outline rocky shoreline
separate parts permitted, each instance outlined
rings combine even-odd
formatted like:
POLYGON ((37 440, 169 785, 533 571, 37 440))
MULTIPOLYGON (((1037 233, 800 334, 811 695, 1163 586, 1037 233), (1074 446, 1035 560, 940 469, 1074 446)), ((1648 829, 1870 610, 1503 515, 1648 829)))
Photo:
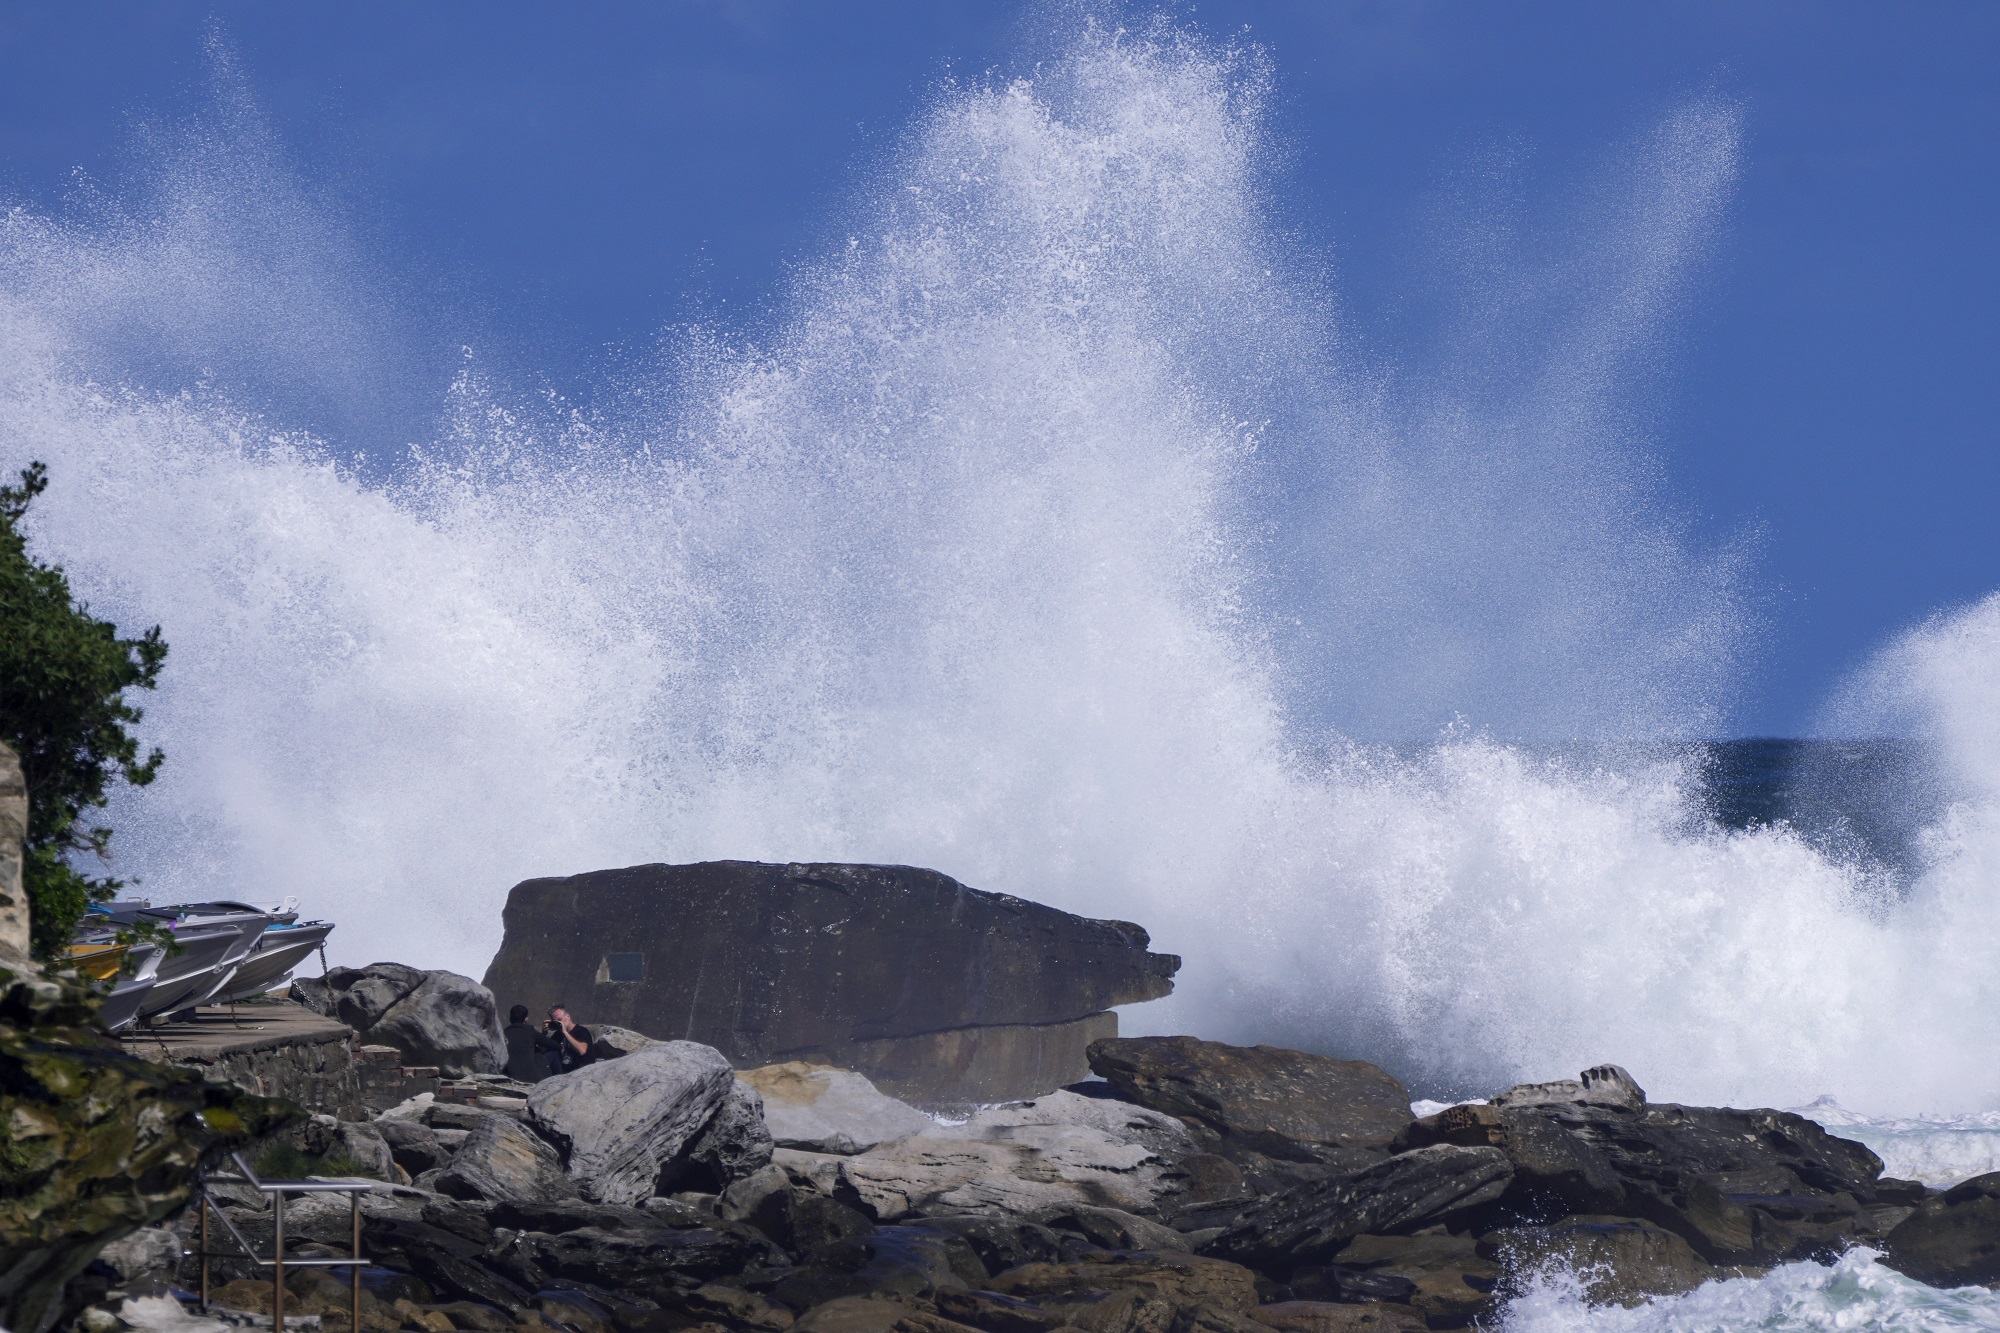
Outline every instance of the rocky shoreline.
MULTIPOLYGON (((738 1071, 713 1047, 608 1029, 599 1063, 532 1087, 474 1070, 453 1086, 471 1096, 419 1095, 364 1123, 319 1117, 295 1139, 303 1150, 354 1162, 383 1180, 363 1201, 367 1279, 360 1319, 368 1330, 608 1333, 782 1333, 1048 1333, 1332 1333, 1347 1329, 1456 1328, 1491 1322, 1511 1295, 1553 1264, 1577 1275, 1592 1301, 1625 1303, 1869 1245, 1905 1274, 1942 1286, 2000 1280, 2000 1176, 1937 1192, 1885 1176, 1873 1152, 1791 1112, 1655 1104, 1615 1065, 1415 1118, 1405 1088, 1372 1064, 1174 1036, 1100 1040, 1088 1049, 1095 1080, 948 1122, 889 1097, 858 1072, 795 1061, 738 1071)), ((146 1322, 141 1301, 195 1281, 179 1232, 127 1244, 143 1259, 79 1325, 90 1333, 146 1322)), ((286 1232, 305 1254, 346 1254, 348 1205, 331 1201, 289 1209, 286 1232)), ((292 1279, 288 1309, 344 1327, 350 1314, 344 1281, 312 1272, 292 1279)), ((222 1304, 268 1314, 271 1286, 247 1265, 218 1264, 222 1304)), ((221 1187, 228 1213, 247 1235, 268 1242, 272 1222, 261 1198, 221 1187)), ((467 1049, 463 1032, 422 1031, 417 1009, 405 1009, 406 1040, 429 1053, 467 1049)), ((365 993, 368 969, 343 979, 365 993)))

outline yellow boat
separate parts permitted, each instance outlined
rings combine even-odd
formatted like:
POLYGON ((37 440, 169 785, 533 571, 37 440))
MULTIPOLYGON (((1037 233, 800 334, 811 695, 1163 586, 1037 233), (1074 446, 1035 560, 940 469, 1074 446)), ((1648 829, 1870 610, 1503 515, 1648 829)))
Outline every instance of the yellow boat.
POLYGON ((67 958, 85 975, 97 980, 109 980, 116 977, 130 945, 120 943, 97 943, 93 944, 72 944, 67 951, 67 958))

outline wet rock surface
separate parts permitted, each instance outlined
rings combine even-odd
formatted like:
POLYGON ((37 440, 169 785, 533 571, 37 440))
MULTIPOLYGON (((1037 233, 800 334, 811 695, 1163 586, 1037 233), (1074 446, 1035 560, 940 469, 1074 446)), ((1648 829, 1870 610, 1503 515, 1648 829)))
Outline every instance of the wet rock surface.
POLYGON ((1904 1274, 1935 1286, 1949 1287, 2000 1282, 2000 1172, 1972 1178, 1927 1199, 1889 1233, 1886 1245, 1886 1264, 1904 1274))
POLYGON ((1481 1238, 1479 1253, 1515 1274, 1529 1275, 1553 1269, 1575 1275, 1592 1302, 1634 1305, 1650 1297, 1688 1292, 1717 1275, 1715 1268, 1702 1259, 1682 1237, 1646 1222, 1624 1217, 1571 1217, 1547 1226, 1499 1229, 1481 1238))

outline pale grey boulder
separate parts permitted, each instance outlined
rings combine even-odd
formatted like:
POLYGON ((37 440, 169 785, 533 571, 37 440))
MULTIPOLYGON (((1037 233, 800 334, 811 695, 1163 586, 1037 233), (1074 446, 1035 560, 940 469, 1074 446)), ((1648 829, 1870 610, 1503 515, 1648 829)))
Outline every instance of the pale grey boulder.
POLYGON ((620 1058, 651 1045, 657 1044, 656 1040, 634 1030, 610 1024, 601 1024, 592 1028, 593 1038, 591 1049, 592 1055, 599 1060, 620 1058))
POLYGON ((617 1060, 599 1062, 537 1084, 527 1103, 527 1125, 560 1150, 567 1177, 583 1197, 594 1202, 634 1205, 652 1196, 661 1174, 703 1131, 728 1099, 735 1080, 729 1062, 714 1048, 683 1040, 653 1044, 617 1060))
POLYGON ((115 1272, 121 1281, 128 1283, 151 1272, 171 1277, 182 1256, 182 1242, 174 1231, 165 1227, 142 1227, 103 1247, 97 1257, 115 1272))
POLYGON ((795 1061, 764 1066, 741 1073, 737 1078, 761 1096, 765 1123, 776 1146, 815 1153, 855 1154, 883 1143, 939 1130, 938 1122, 907 1104, 880 1092, 866 1076, 853 1071, 795 1061))
POLYGON ((431 1127, 412 1117, 382 1118, 371 1123, 389 1146, 394 1161, 414 1178, 424 1172, 448 1164, 451 1154, 431 1127))
POLYGON ((1110 1206, 1131 1213, 1158 1213, 1185 1194, 1187 1176, 1171 1160, 1143 1144, 1126 1140, 1100 1128, 1050 1116, 1022 1123, 956 1127, 880 1145, 864 1153, 839 1159, 839 1181, 880 1221, 931 1214, 999 1213, 1035 1219, 1075 1206, 1110 1206))
POLYGON ((376 1179, 396 1184, 400 1179, 392 1149, 384 1134, 370 1122, 339 1122, 331 1133, 334 1149, 364 1173, 376 1179))
POLYGON ((439 1067, 448 1075, 497 1072, 505 1066, 506 1049, 495 998, 489 990, 469 978, 447 971, 433 971, 414 989, 396 1002, 367 1032, 371 1042, 393 1046, 404 1053, 406 1065, 439 1067))
POLYGON ((456 1198, 506 1202, 532 1202, 574 1195, 574 1190, 565 1176, 557 1150, 510 1117, 494 1115, 485 1117, 470 1131, 434 1184, 436 1191, 456 1198))
POLYGON ((391 1046, 401 1053, 403 1064, 414 1067, 436 1066, 449 1077, 498 1072, 504 1065, 506 1053, 497 1004, 491 991, 466 977, 446 971, 426 971, 402 964, 382 962, 359 968, 334 968, 323 981, 295 991, 300 1001, 355 1028, 369 1044, 391 1046))
POLYGON ((1025 1126, 1078 1126, 1097 1130, 1118 1142, 1142 1147, 1168 1161, 1175 1161, 1200 1151, 1187 1124, 1174 1116, 1117 1099, 1083 1096, 1064 1090, 1030 1100, 981 1109, 959 1127, 933 1127, 931 1132, 992 1139, 1004 1131, 1025 1126))
POLYGON ((1598 1106, 1638 1112, 1646 1109, 1646 1095, 1629 1073, 1620 1066, 1607 1064, 1584 1070, 1579 1079, 1562 1079, 1542 1083, 1517 1085, 1492 1097, 1491 1104, 1497 1107, 1514 1108, 1569 1106, 1598 1106))
POLYGON ((393 962, 377 962, 361 969, 339 968, 328 971, 325 982, 332 996, 332 1015, 360 1031, 367 1032, 399 1001, 417 989, 427 977, 424 970, 393 962))

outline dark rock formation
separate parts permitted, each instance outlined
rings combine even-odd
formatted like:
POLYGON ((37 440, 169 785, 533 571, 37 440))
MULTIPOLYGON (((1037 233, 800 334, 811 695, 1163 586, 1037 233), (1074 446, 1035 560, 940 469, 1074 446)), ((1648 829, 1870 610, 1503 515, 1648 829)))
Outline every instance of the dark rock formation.
POLYGON ((310 1008, 348 1024, 372 1044, 394 1047, 406 1066, 437 1066, 448 1076, 497 1072, 505 1063, 505 1046, 493 993, 468 978, 446 971, 426 971, 395 963, 375 963, 363 968, 333 968, 322 982, 294 983, 294 994, 310 1008))
POLYGON ((393 1161, 413 1177, 431 1169, 445 1167, 451 1155, 440 1141, 432 1128, 415 1120, 401 1119, 381 1119, 373 1122, 389 1147, 393 1161))
POLYGON ((1248 1312, 1249 1318, 1262 1326, 1283 1333, 1423 1333, 1431 1327, 1425 1316, 1407 1304, 1378 1301, 1362 1304, 1306 1299, 1268 1303, 1248 1312))
POLYGON ((1397 1285, 1404 1292, 1394 1299, 1421 1313, 1432 1327, 1462 1327, 1491 1312, 1494 1293, 1504 1274, 1499 1265, 1481 1255, 1473 1236, 1447 1234, 1440 1227, 1414 1236, 1361 1235, 1342 1246, 1335 1255, 1339 1268, 1351 1276, 1350 1281, 1397 1285))
POLYGON ((1262 1329, 1245 1317, 1259 1303, 1254 1275, 1238 1265, 1182 1253, 1098 1252, 1070 1263, 1026 1265, 993 1277, 989 1289, 1062 1315, 1082 1327, 1127 1329, 1137 1333, 1251 1333, 1262 1329))
POLYGON ((1244 1264, 1281 1279, 1298 1267, 1327 1260, 1343 1244, 1362 1234, 1406 1229, 1458 1214, 1499 1199, 1512 1180, 1512 1167, 1503 1153, 1495 1149, 1441 1145, 1408 1151, 1352 1174, 1301 1185, 1278 1195, 1258 1200, 1240 1212, 1220 1236, 1203 1249, 1205 1253, 1244 1264))
POLYGON ((662 1172, 653 1187, 658 1194, 686 1190, 719 1193, 765 1168, 771 1161, 775 1144, 765 1120, 762 1098, 753 1087, 734 1079, 705 1127, 690 1142, 677 1170, 662 1172))
POLYGON ((1679 1235, 1710 1263, 1766 1263, 1829 1256, 1874 1231, 1869 1206, 1906 1200, 1910 1184, 1881 1179, 1882 1162, 1864 1145, 1835 1137, 1802 1116, 1781 1111, 1649 1105, 1639 1110, 1581 1102, 1545 1102, 1522 1107, 1456 1107, 1410 1126, 1401 1144, 1448 1143, 1497 1147, 1514 1163, 1518 1183, 1507 1199, 1523 1216, 1589 1213, 1644 1219, 1679 1235))
POLYGON ((1546 1226, 1502 1229, 1480 1237, 1479 1252, 1512 1272, 1528 1275, 1553 1267, 1577 1276, 1592 1303, 1634 1305, 1650 1297, 1688 1292, 1717 1274, 1679 1235, 1645 1222, 1627 1218, 1576 1216, 1546 1226))
POLYGON ((804 1258, 800 1266, 771 1289, 775 1297, 795 1309, 804 1309, 843 1297, 860 1296, 931 1299, 943 1288, 964 1288, 983 1284, 989 1275, 971 1247, 962 1239, 944 1230, 920 1226, 886 1226, 823 1247, 804 1258))
POLYGON ((0 1325, 20 1333, 42 1333, 63 1313, 64 1287, 108 1244, 178 1211, 188 1200, 198 1167, 205 1158, 285 1129, 302 1118, 295 1107, 204 1080, 188 1071, 127 1056, 89 1025, 99 998, 82 986, 45 979, 26 969, 0 972, 0 1325))
POLYGON ((1092 1069, 1133 1102, 1183 1119, 1227 1154, 1249 1152, 1280 1159, 1318 1161, 1331 1149, 1383 1148, 1411 1121, 1409 1096, 1402 1084, 1375 1066, 1267 1046, 1241 1047, 1181 1036, 1105 1040, 1093 1043, 1088 1053, 1092 1069))
POLYGON ((659 1038, 681 1038, 713 1045, 742 1067, 799 1059, 859 1069, 889 1090, 934 1102, 1036 1095, 1081 1078, 1085 1042, 1115 1029, 1107 1009, 1169 994, 1178 958, 1148 952, 1148 935, 1135 924, 1086 919, 1013 897, 971 889, 937 872, 905 867, 715 862, 684 866, 652 865, 521 883, 508 895, 503 943, 484 979, 508 1003, 568 1003, 588 1021, 616 1024, 659 1038))
POLYGON ((1969 1179, 1923 1201, 1912 1214, 1895 1227, 1887 1238, 1885 1263, 1906 1275, 1941 1288, 2000 1282, 2000 1172, 1969 1179))
POLYGON ((1021 1218, 980 1214, 927 1216, 921 1225, 957 1236, 970 1245, 990 1273, 1000 1273, 1028 1263, 1054 1263, 1060 1260, 1062 1253, 1061 1239, 1051 1228, 1021 1218))

